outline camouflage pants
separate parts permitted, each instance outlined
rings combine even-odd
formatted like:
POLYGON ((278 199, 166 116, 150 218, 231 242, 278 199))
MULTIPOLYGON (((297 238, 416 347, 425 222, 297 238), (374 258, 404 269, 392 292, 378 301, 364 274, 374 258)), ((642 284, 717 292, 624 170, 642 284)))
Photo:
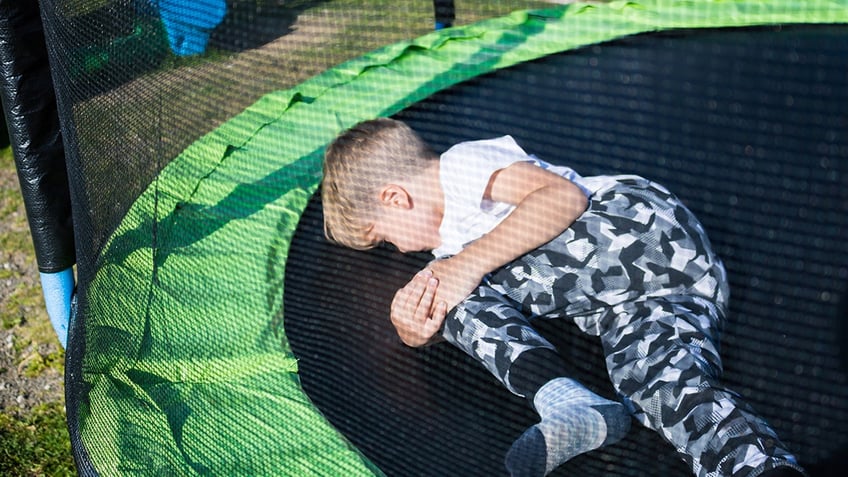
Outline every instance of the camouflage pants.
POLYGON ((518 394, 510 385, 510 366, 523 352, 538 348, 555 348, 531 326, 533 319, 566 318, 573 321, 585 332, 599 337, 603 346, 608 374, 616 391, 638 421, 659 433, 674 446, 698 476, 754 476, 779 465, 795 466, 795 458, 786 451, 773 430, 740 397, 720 384, 719 336, 725 316, 728 293, 723 265, 713 253, 701 224, 684 205, 662 186, 634 176, 623 176, 593 194, 587 211, 561 236, 491 274, 475 292, 449 314, 443 334, 447 340, 479 361, 510 390, 518 394))

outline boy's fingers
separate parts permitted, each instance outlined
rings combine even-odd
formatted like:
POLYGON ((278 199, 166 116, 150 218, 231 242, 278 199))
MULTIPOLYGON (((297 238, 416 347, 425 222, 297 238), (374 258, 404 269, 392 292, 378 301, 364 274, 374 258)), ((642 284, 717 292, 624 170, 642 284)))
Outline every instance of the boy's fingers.
POLYGON ((399 293, 403 292, 404 302, 404 306, 407 307, 411 306, 413 307, 417 306, 426 287, 427 281, 420 273, 414 276, 400 291, 399 293))
POLYGON ((423 298, 427 290, 428 284, 430 278, 423 275, 419 273, 415 275, 410 285, 412 285, 410 291, 410 299, 413 303, 413 306, 417 307, 423 298))
POLYGON ((404 287, 398 290, 395 295, 391 305, 392 314, 393 313, 404 310, 414 310, 414 308, 417 304, 426 285, 426 281, 422 280, 419 273, 414 276, 404 287))
POLYGON ((415 275, 407 284, 396 293, 390 306, 391 319, 402 341, 410 346, 422 346, 431 340, 439 331, 445 315, 444 307, 433 307, 439 282, 428 269, 415 275))
POLYGON ((433 313, 432 318, 427 320, 423 325, 422 334, 419 338, 425 342, 429 342, 440 330, 446 315, 446 304, 443 302, 439 302, 436 306, 433 313))
POLYGON ((434 310, 431 322, 435 324, 437 328, 436 331, 441 328, 441 325, 445 318, 447 313, 447 304, 442 301, 437 304, 434 310))
POLYGON ((430 317, 430 313, 433 307, 434 298, 438 287, 438 280, 432 277, 427 280, 426 286, 417 305, 416 314, 416 319, 420 321, 424 320, 430 317))

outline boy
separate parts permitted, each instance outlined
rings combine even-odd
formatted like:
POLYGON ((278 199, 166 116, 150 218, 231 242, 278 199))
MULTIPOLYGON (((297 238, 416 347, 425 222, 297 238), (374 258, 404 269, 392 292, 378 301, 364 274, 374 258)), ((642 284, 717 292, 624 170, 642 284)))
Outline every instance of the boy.
POLYGON ((396 294, 390 313, 401 339, 410 346, 426 345, 437 333, 479 361, 512 392, 527 399, 541 418, 514 442, 505 459, 511 475, 545 475, 574 456, 619 441, 629 429, 629 415, 662 434, 699 476, 799 476, 802 470, 768 425, 734 394, 717 383, 721 370, 717 337, 724 318, 728 293, 722 264, 712 251, 703 229, 693 215, 663 187, 636 176, 581 177, 569 168, 553 166, 526 154, 510 137, 460 143, 438 157, 407 125, 389 118, 363 122, 340 135, 327 149, 322 192, 326 235, 331 241, 362 250, 388 241, 402 252, 431 251, 437 259, 396 294), (571 318, 583 331, 601 338, 611 381, 624 403, 604 399, 567 377, 564 364, 553 346, 534 330, 527 318, 571 318))

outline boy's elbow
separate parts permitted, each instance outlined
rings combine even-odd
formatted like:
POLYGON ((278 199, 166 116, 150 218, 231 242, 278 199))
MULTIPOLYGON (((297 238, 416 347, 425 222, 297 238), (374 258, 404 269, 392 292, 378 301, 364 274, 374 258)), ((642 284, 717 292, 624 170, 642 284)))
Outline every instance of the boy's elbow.
POLYGON ((565 187, 563 192, 566 197, 563 197, 564 203, 569 205, 568 209, 574 212, 576 216, 581 215, 588 207, 589 202, 588 198, 581 188, 569 181, 567 187, 565 187))
POLYGON ((589 200, 585 193, 580 188, 575 186, 578 189, 576 202, 581 213, 588 208, 589 200))

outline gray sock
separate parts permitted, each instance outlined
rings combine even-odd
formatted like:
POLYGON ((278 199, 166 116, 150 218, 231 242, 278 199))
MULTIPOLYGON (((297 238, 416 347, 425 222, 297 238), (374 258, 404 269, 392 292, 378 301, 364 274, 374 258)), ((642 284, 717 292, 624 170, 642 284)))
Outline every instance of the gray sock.
POLYGON ((621 403, 605 399, 592 392, 579 383, 569 378, 557 378, 545 384, 535 395, 534 405, 542 420, 528 429, 514 442, 506 457, 506 466, 512 476, 544 476, 563 463, 578 455, 618 441, 626 434, 630 426, 630 417, 621 403))

